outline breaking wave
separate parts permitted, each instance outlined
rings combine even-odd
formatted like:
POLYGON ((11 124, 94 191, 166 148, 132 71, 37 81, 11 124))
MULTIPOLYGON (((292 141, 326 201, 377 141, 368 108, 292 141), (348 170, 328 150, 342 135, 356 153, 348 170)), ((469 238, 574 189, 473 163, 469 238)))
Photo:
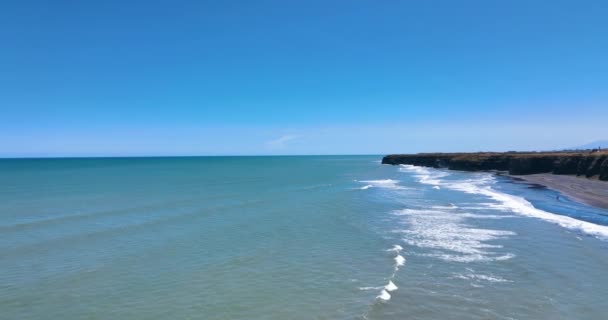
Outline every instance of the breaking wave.
POLYGON ((421 248, 427 249, 431 252, 420 254, 426 256, 433 257, 448 261, 464 262, 505 260, 512 258, 514 254, 497 252, 496 249, 502 249, 501 245, 491 243, 491 241, 505 238, 516 235, 513 231, 476 228, 466 224, 466 219, 472 218, 467 214, 459 213, 451 209, 424 209, 404 209, 393 212, 394 214, 403 218, 408 227, 395 232, 400 233, 407 244, 421 248))
POLYGON ((360 181, 358 182, 365 183, 367 184, 359 189, 363 189, 362 190, 368 189, 373 187, 377 188, 396 189, 408 189, 404 187, 399 185, 399 180, 385 179, 383 180, 370 180, 360 181))
POLYGON ((385 250, 388 252, 395 253, 396 255, 394 258, 395 263, 393 272, 389 279, 388 283, 384 286, 380 287, 363 287, 359 290, 370 290, 372 289, 377 290, 381 290, 379 295, 375 298, 378 300, 385 301, 391 300, 391 294, 388 292, 392 292, 398 290, 398 287, 393 281, 399 268, 404 265, 406 261, 404 257, 400 253, 403 249, 403 247, 399 245, 395 245, 390 249, 385 250))
POLYGON ((500 283, 513 282, 513 281, 505 279, 501 277, 493 275, 488 275, 477 273, 472 268, 466 268, 467 273, 453 273, 451 278, 454 279, 471 280, 477 282, 483 281, 487 282, 500 283))
POLYGON ((440 178, 442 178, 450 175, 450 173, 443 171, 437 170, 433 170, 423 167, 416 166, 410 165, 400 165, 400 171, 405 172, 413 172, 414 176, 418 178, 418 182, 425 184, 433 185, 435 189, 440 189, 441 182, 440 178))
POLYGON ((604 226, 562 215, 556 214, 539 209, 535 207, 528 201, 525 198, 501 192, 492 188, 492 184, 496 183, 496 179, 489 173, 476 174, 476 179, 454 180, 449 180, 443 181, 438 178, 446 176, 445 172, 433 169, 408 165, 401 165, 400 171, 407 172, 411 172, 418 178, 418 182, 431 185, 472 194, 483 195, 495 201, 494 203, 489 203, 482 206, 464 207, 462 208, 471 210, 482 209, 493 209, 499 211, 506 211, 515 213, 524 216, 537 218, 560 226, 572 230, 577 231, 606 240, 608 239, 608 226, 604 226))

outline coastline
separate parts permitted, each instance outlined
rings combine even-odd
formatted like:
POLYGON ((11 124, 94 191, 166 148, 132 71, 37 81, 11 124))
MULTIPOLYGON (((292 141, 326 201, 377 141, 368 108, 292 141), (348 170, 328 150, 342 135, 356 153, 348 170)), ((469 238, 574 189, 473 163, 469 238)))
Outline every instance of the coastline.
POLYGON ((408 154, 394 154, 383 156, 382 164, 398 165, 403 164, 463 171, 475 171, 498 172, 497 174, 513 178, 515 180, 544 186, 562 193, 572 199, 585 204, 604 209, 608 209, 608 151, 601 152, 488 152, 466 153, 430 153, 408 154))
POLYGON ((478 152, 476 153, 430 153, 408 154, 393 154, 383 157, 382 163, 394 165, 403 164, 466 171, 507 171, 511 175, 527 175, 545 173, 550 173, 562 175, 574 175, 608 181, 608 152, 505 152, 501 153, 491 152, 478 152))
POLYGON ((524 183, 541 185, 559 192, 576 201, 599 208, 608 209, 608 182, 579 177, 572 175, 559 175, 548 173, 540 173, 542 174, 520 175, 513 175, 505 174, 503 175, 524 183))

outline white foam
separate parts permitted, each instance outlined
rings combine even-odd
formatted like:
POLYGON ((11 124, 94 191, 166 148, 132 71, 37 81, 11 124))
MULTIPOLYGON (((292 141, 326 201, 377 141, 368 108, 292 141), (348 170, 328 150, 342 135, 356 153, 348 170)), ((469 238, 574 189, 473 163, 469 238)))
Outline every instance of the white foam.
POLYGON ((461 207, 461 209, 466 210, 487 210, 506 211, 510 211, 510 209, 501 204, 493 203, 481 203, 477 206, 465 206, 461 207))
POLYGON ((360 182, 369 184, 364 187, 365 189, 373 187, 381 188, 394 189, 408 189, 404 187, 397 184, 400 182, 397 180, 389 179, 386 179, 382 180, 374 180, 358 181, 360 182))
POLYGON ((377 290, 386 288, 381 286, 379 287, 360 287, 359 290, 377 290))
POLYGON ((471 180, 460 182, 447 183, 445 186, 451 189, 473 194, 478 194, 486 196, 498 202, 500 205, 494 205, 495 208, 501 208, 525 216, 538 218, 558 225, 565 228, 582 232, 603 239, 608 239, 608 226, 599 225, 566 216, 554 214, 546 211, 535 208, 532 204, 522 197, 512 195, 497 191, 488 184, 490 182, 488 178, 477 181, 471 180))
POLYGON ((403 251, 403 247, 399 245, 394 245, 393 248, 386 250, 390 252, 395 252, 399 253, 402 249, 403 251))
POLYGON ((507 280, 499 277, 489 276, 481 274, 476 274, 471 276, 475 279, 483 280, 491 282, 512 282, 509 280, 507 280))
POLYGON ((399 267, 404 265, 406 261, 406 260, 403 256, 399 255, 398 254, 395 258, 396 266, 399 267))
MULTIPOLYGON (((395 267, 394 272, 391 277, 391 280, 384 286, 377 289, 382 289, 380 293, 376 298, 380 300, 386 301, 390 300, 391 296, 389 292, 395 291, 399 288, 393 283, 392 278, 394 278, 396 272, 398 271, 399 267, 405 265, 405 258, 399 254, 404 248, 399 245, 395 245, 390 249, 385 251, 392 252, 396 252, 397 256, 394 259, 396 264, 395 267)), ((359 289, 362 290, 374 289, 374 287, 363 287, 359 289)))
POLYGON ((533 217, 547 221, 568 229, 574 230, 594 236, 601 239, 608 240, 608 226, 599 225, 570 217, 556 214, 535 208, 532 204, 525 199, 521 197, 508 194, 493 189, 491 185, 496 183, 496 179, 490 173, 475 173, 471 175, 475 178, 457 181, 442 181, 437 178, 447 176, 447 173, 440 170, 414 166, 410 165, 400 165, 400 171, 409 172, 413 172, 420 183, 433 185, 472 194, 477 194, 487 196, 498 203, 489 203, 465 208, 472 210, 484 210, 488 209, 513 212, 523 216, 533 217))
POLYGON ((459 208, 455 205, 451 203, 449 205, 445 206, 431 206, 432 209, 447 210, 451 209, 455 209, 459 208))
POLYGON ((376 290, 381 289, 380 293, 376 298, 380 300, 387 301, 391 299, 391 296, 389 292, 392 292, 398 290, 398 287, 391 281, 393 280, 389 280, 388 284, 382 287, 361 287, 358 289, 363 290, 376 290))
POLYGON ((466 263, 477 262, 481 262, 502 261, 511 259, 515 257, 515 254, 508 253, 508 254, 497 256, 491 256, 484 254, 468 254, 464 255, 460 254, 423 254, 423 256, 438 258, 445 261, 466 263))
POLYGON ((367 185, 360 188, 362 190, 366 190, 374 186, 372 185, 367 185))
POLYGON ((415 177, 419 178, 417 181, 423 184, 433 185, 438 188, 442 181, 438 179, 450 175, 448 172, 436 170, 432 170, 428 168, 410 165, 400 165, 400 171, 405 172, 413 172, 415 177))
POLYGON ((389 282, 384 288, 386 291, 391 292, 397 290, 398 288, 393 282, 389 280, 389 282))
POLYGON ((379 296, 377 296, 377 299, 384 300, 382 301, 387 301, 391 299, 391 295, 386 290, 382 290, 379 296))
POLYGON ((403 209, 393 213, 404 218, 404 223, 408 224, 407 228, 397 231, 404 236, 404 241, 413 246, 434 251, 422 255, 438 258, 447 261, 467 262, 504 260, 514 256, 511 254, 498 252, 494 249, 502 249, 501 245, 487 242, 509 237, 515 235, 513 231, 476 228, 466 224, 467 216, 456 212, 451 208, 447 209, 403 209))
POLYGON ((439 190, 442 189, 438 186, 433 186, 433 189, 439 190))
POLYGON ((453 274, 452 278, 462 279, 465 280, 479 280, 483 281, 499 283, 512 282, 511 280, 504 279, 504 278, 492 275, 487 275, 474 273, 474 271, 470 269, 468 269, 469 272, 465 274, 459 273, 457 273, 453 274))
POLYGON ((459 215, 466 218, 481 219, 495 219, 514 218, 518 216, 510 215, 500 215, 482 214, 463 213, 459 215))

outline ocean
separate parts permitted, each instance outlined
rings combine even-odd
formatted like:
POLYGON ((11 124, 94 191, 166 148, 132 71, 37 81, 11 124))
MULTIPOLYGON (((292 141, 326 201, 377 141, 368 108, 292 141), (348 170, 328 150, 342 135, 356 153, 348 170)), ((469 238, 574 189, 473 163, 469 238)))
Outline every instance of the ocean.
POLYGON ((0 159, 0 319, 443 319, 605 319, 608 311, 608 211, 574 202, 552 190, 488 173, 473 173, 407 166, 380 165, 381 156, 289 156, 281 157, 203 157, 48 159, 0 159))

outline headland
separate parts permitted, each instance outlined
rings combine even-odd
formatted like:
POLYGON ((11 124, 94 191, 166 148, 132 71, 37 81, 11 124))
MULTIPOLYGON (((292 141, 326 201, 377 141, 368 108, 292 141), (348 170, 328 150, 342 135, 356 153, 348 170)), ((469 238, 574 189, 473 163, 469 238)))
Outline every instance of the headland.
POLYGON ((563 193, 574 199, 597 207, 608 208, 608 151, 598 151, 592 152, 583 151, 579 152, 515 152, 441 153, 395 154, 385 156, 382 160, 383 164, 397 165, 402 164, 466 171, 498 171, 529 182, 543 185, 563 193))

